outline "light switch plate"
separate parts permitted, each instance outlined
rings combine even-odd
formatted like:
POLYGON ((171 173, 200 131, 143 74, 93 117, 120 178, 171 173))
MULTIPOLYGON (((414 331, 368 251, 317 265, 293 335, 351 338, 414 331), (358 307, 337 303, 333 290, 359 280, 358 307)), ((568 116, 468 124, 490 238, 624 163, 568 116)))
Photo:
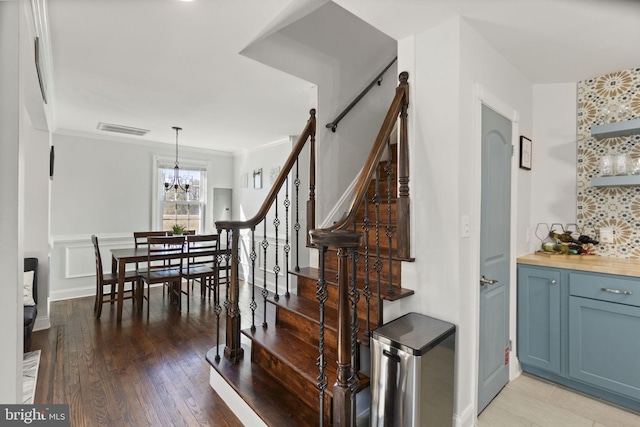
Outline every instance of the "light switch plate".
POLYGON ((610 228, 600 228, 599 232, 600 240, 601 243, 605 243, 612 244, 614 239, 613 236, 613 230, 610 228))
POLYGON ((469 238, 470 236, 470 217, 466 215, 462 215, 460 221, 460 233, 462 238, 469 238))

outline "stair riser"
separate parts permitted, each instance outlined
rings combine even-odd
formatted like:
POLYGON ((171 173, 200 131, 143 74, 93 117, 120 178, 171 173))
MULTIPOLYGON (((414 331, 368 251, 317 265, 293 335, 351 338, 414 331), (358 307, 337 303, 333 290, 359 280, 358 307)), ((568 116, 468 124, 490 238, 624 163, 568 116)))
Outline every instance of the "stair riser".
MULTIPOLYGON (((386 196, 385 194, 378 209, 378 220, 382 228, 386 227, 390 217, 392 224, 395 224, 396 214, 396 205, 393 200, 391 204, 391 217, 389 213, 386 196)), ((369 222, 373 228, 375 224, 376 216, 375 206, 369 202, 367 209, 369 222)), ((365 213, 365 205, 361 205, 356 213, 356 221, 357 225, 361 225, 364 219, 365 213)), ((381 234, 385 234, 384 233, 381 229, 381 234)))
MULTIPOLYGON (((308 299, 316 300, 315 281, 311 279, 300 277, 298 283, 298 295, 308 299)), ((325 304, 329 307, 337 309, 338 293, 338 287, 329 284, 327 287, 328 294, 328 298, 325 304)), ((359 303, 358 304, 358 316, 360 320, 361 329, 364 330, 366 326, 366 307, 364 295, 361 294, 359 303)), ((370 313, 369 320, 371 324, 375 324, 378 319, 378 305, 374 294, 370 301, 370 313)), ((373 326, 369 327, 373 330, 373 326)))
MULTIPOLYGON (((299 276, 298 290, 297 294, 301 296, 301 292, 300 288, 307 287, 301 291, 305 292, 306 298, 317 301, 316 293, 317 279, 299 276), (304 281, 302 285, 300 283, 304 281)), ((325 271, 325 279, 328 286, 337 288, 337 274, 335 270, 332 270, 327 267, 325 271)), ((369 287, 372 292, 376 292, 378 285, 376 271, 370 271, 369 276, 369 287)), ((365 287, 365 280, 364 275, 360 275, 360 270, 356 280, 356 288, 362 293, 365 287)), ((380 286, 382 290, 388 288, 389 284, 388 276, 381 274, 380 279, 380 286)), ((392 282, 392 286, 399 289, 402 287, 393 281, 392 282)))
MULTIPOLYGON (((319 327, 318 323, 305 317, 301 316, 282 307, 277 307, 277 323, 278 327, 284 327, 302 339, 306 340, 315 346, 319 346, 319 327)), ((335 330, 337 325, 330 325, 332 328, 325 327, 325 352, 332 354, 337 354, 337 336, 335 330)))
MULTIPOLYGON (((338 269, 338 260, 337 253, 333 251, 327 251, 325 258, 325 267, 327 271, 326 280, 336 283, 336 275, 335 273, 338 269)), ((394 285, 400 286, 401 280, 401 261, 392 259, 391 262, 391 279, 394 285)), ((381 266, 380 275, 382 283, 386 285, 389 279, 389 261, 388 256, 381 255, 381 266)), ((377 277, 377 273, 375 269, 375 253, 370 253, 368 262, 369 266, 368 276, 370 281, 370 286, 374 286, 377 277)), ((363 279, 366 275, 366 260, 364 255, 360 254, 356 267, 356 271, 359 278, 363 279)), ((349 259, 349 273, 351 276, 352 270, 352 264, 349 259)))
MULTIPOLYGON (((290 390, 306 403, 313 408, 319 408, 319 391, 315 384, 309 381, 289 366, 274 356, 270 353, 256 341, 252 341, 252 361, 271 373, 274 379, 290 390)), ((324 403, 325 411, 325 419, 331 420, 332 416, 332 397, 325 392, 324 403)), ((329 384, 327 389, 331 389, 334 384, 329 384)))
MULTIPOLYGON (((369 251, 369 257, 375 257, 376 247, 376 240, 375 229, 370 229, 368 242, 366 239, 366 234, 361 225, 357 225, 355 230, 359 232, 363 233, 361 246, 360 246, 359 251, 364 257, 365 250, 365 245, 368 243, 369 251)), ((389 240, 386 234, 386 226, 379 229, 378 244, 380 252, 380 256, 384 258, 388 256, 389 249, 389 240)), ((391 242, 392 256, 397 255, 397 240, 394 235, 391 242)))
MULTIPOLYGON (((379 181, 378 192, 379 196, 385 200, 386 200, 388 196, 388 191, 389 185, 385 176, 384 180, 379 181)), ((369 186, 367 192, 367 196, 370 202, 376 194, 376 187, 373 181, 369 186)), ((394 175, 391 182, 391 193, 392 198, 397 197, 397 182, 394 175)))

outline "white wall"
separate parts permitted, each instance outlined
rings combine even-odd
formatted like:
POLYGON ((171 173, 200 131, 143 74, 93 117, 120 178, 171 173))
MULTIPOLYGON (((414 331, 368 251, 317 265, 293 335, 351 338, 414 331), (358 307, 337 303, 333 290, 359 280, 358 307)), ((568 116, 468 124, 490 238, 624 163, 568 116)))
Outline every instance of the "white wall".
MULTIPOLYGON (((274 174, 282 168, 298 138, 292 137, 286 140, 267 145, 247 153, 240 153, 234 157, 233 219, 243 221, 253 218, 262 205, 272 187, 274 174), (255 189, 253 183, 253 171, 262 169, 262 189, 255 189), (248 185, 244 186, 246 178, 248 185)), ((296 265, 296 249, 299 256, 298 265, 303 267, 308 265, 310 251, 306 247, 306 203, 309 193, 308 162, 308 151, 306 147, 300 155, 299 166, 299 176, 300 182, 299 191, 298 216, 301 226, 299 237, 300 241, 296 243, 294 229, 296 210, 294 175, 290 175, 289 184, 289 198, 291 205, 289 209, 288 229, 291 247, 289 271, 296 265)), ((284 204, 286 191, 284 187, 278 194, 278 217, 281 223, 277 235, 273 224, 276 208, 272 207, 267 216, 266 234, 269 245, 267 260, 267 284, 270 289, 274 289, 275 277, 274 273, 276 236, 278 240, 278 264, 281 268, 278 280, 280 286, 285 283, 286 275, 283 247, 285 243, 287 228, 286 210, 284 204)), ((256 255, 255 285, 262 285, 264 280, 264 255, 260 244, 264 237, 264 222, 256 227, 254 236, 256 255)), ((248 268, 251 245, 249 229, 242 232, 241 251, 241 261, 247 280, 251 270, 248 268)), ((295 287, 294 278, 290 276, 291 285, 295 287)))
POLYGON ((50 61, 46 47, 47 18, 44 14, 43 0, 32 2, 21 2, 20 41, 20 62, 22 119, 20 133, 20 145, 25 159, 24 166, 24 256, 39 258, 38 279, 38 314, 33 330, 47 329, 50 325, 48 297, 49 293, 49 213, 50 203, 49 156, 51 135, 49 131, 53 107, 52 90, 50 61), (39 62, 49 102, 44 104, 35 63, 34 38, 40 36, 41 50, 39 62), (31 6, 36 5, 35 10, 31 6))
POLYGON ((21 375, 17 374, 22 371, 22 348, 23 310, 21 286, 23 266, 22 261, 22 216, 23 210, 22 183, 20 179, 19 138, 19 123, 20 117, 18 47, 20 18, 17 1, 0 1, 0 100, 0 182, 4 183, 0 192, 2 200, 0 207, 0 235, 2 236, 0 248, 0 269, 3 275, 3 296, 0 300, 0 320, 3 349, 0 353, 0 403, 15 404, 21 402, 22 388, 21 375))
POLYGON ((233 198, 232 218, 238 220, 246 220, 252 218, 258 211, 268 194, 272 186, 271 177, 272 171, 279 170, 283 165, 291 151, 295 139, 291 138, 266 145, 250 152, 239 153, 234 155, 233 198), (253 172, 262 169, 262 188, 258 189, 254 188, 253 172))
POLYGON ((24 229, 24 257, 37 257, 39 261, 38 286, 38 314, 34 330, 46 329, 50 326, 49 317, 49 241, 49 203, 50 199, 49 184, 49 159, 50 135, 48 131, 37 130, 30 126, 22 127, 21 146, 24 151, 25 160, 24 167, 25 190, 24 229))
POLYGON ((527 253, 539 249, 540 241, 534 236, 537 223, 558 224, 576 223, 576 208, 577 130, 576 126, 577 83, 567 83, 565 84, 534 85, 533 116, 533 161, 531 195, 531 244, 527 253))
MULTIPOLYGON (((478 100, 475 88, 479 87, 519 113, 517 127, 519 134, 532 135, 532 84, 499 54, 462 19, 458 17, 426 32, 408 38, 399 42, 399 70, 409 70, 411 89, 410 122, 412 227, 414 263, 404 263, 402 272, 403 286, 416 289, 415 296, 385 306, 385 321, 408 311, 416 311, 457 324, 455 425, 473 425, 476 417, 479 278, 480 171, 479 120, 477 113, 478 100), (469 215, 471 219, 471 237, 463 239, 458 232, 461 215, 469 215)), ((513 221, 513 254, 526 242, 526 227, 521 222, 528 224, 530 182, 524 171, 513 170, 514 216, 522 214, 524 220, 513 221)), ((515 263, 513 263, 511 294, 515 302, 515 263)))
POLYGON ((317 223, 322 223, 364 164, 385 115, 393 98, 398 81, 398 70, 395 65, 387 71, 380 87, 374 87, 339 124, 336 134, 324 126, 336 118, 373 79, 386 67, 396 54, 396 42, 389 37, 333 2, 315 2, 313 11, 305 10, 307 15, 263 39, 259 39, 246 48, 242 53, 261 62, 311 82, 318 87, 317 108, 317 223))
MULTIPOLYGON (((149 142, 135 144, 107 138, 100 139, 59 134, 53 134, 53 142, 55 149, 55 169, 52 184, 51 207, 51 232, 53 245, 50 276, 51 296, 53 300, 94 294, 94 280, 95 268, 90 236, 96 233, 101 239, 101 246, 105 246, 103 253, 104 267, 107 271, 111 267, 108 247, 133 246, 133 231, 149 230, 154 228, 152 215, 153 181, 153 155, 175 159, 175 145, 149 142)), ((208 187, 208 200, 212 200, 213 187, 231 188, 233 178, 233 162, 231 154, 180 147, 179 158, 182 163, 191 160, 212 162, 213 168, 207 179, 208 187)), ((213 232, 212 209, 206 212, 205 230, 213 232)))

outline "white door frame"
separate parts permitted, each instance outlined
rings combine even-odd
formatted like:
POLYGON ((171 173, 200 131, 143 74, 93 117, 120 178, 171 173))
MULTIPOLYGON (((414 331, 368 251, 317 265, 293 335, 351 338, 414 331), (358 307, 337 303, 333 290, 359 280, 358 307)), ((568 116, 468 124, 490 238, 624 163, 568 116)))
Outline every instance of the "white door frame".
MULTIPOLYGON (((510 357, 509 380, 513 379, 521 372, 520 365, 516 357, 516 303, 517 297, 516 276, 516 256, 517 196, 517 184, 518 156, 515 154, 519 131, 519 116, 518 111, 488 91, 481 84, 475 83, 473 93, 473 107, 472 120, 474 144, 472 144, 472 157, 475 161, 473 179, 475 186, 472 203, 472 217, 475 223, 479 225, 481 216, 482 138, 482 105, 485 105, 508 119, 512 121, 512 129, 511 142, 514 147, 514 154, 511 162, 510 243, 509 336, 512 343, 510 357)), ((475 323, 474 363, 473 367, 474 377, 474 419, 477 419, 478 394, 479 332, 480 322, 479 318, 480 286, 476 283, 473 299, 472 307, 475 323)), ((478 231, 473 247, 472 263, 477 283, 480 276, 480 234, 478 231)))

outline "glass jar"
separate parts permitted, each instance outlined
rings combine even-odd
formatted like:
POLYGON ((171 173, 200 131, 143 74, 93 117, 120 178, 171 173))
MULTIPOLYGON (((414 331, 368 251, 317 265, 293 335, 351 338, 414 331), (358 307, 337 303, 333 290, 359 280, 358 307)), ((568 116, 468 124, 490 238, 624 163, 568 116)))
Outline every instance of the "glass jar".
POLYGON ((640 157, 632 157, 634 158, 630 158, 629 170, 628 172, 633 175, 640 175, 640 157))
POLYGON ((605 155, 601 157, 600 165, 601 175, 602 176, 612 176, 613 174, 613 161, 612 156, 608 155, 605 155))
POLYGON ((614 171, 615 175, 619 176, 622 175, 628 175, 629 157, 627 154, 620 154, 615 157, 614 171))

